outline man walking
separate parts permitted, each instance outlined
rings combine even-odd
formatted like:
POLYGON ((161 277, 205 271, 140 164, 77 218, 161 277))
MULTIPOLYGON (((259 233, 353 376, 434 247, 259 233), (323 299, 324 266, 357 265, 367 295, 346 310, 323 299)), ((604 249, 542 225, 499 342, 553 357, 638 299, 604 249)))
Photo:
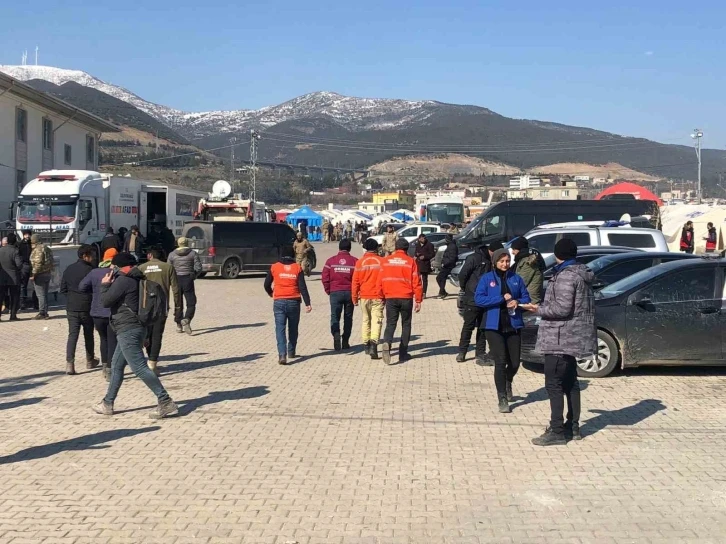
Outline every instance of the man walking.
POLYGON ((358 259, 349 254, 353 244, 350 239, 344 239, 339 244, 339 253, 326 261, 322 273, 322 282, 325 292, 330 296, 331 316, 331 332, 333 336, 334 350, 338 351, 350 349, 349 343, 352 329, 354 306, 352 299, 352 283, 353 273, 358 259), (341 337, 340 324, 341 312, 343 316, 343 332, 341 337))
POLYGON ((305 276, 310 276, 310 262, 308 256, 309 252, 313 249, 311 243, 298 231, 293 247, 295 256, 295 261, 303 270, 305 276))
POLYGON ((411 333, 411 324, 413 312, 419 313, 423 296, 423 291, 420 277, 415 260, 408 256, 409 243, 404 237, 396 241, 396 250, 394 254, 383 260, 381 273, 379 279, 380 289, 385 300, 386 316, 386 325, 382 347, 382 354, 385 364, 391 364, 391 347, 399 316, 402 322, 402 329, 398 363, 409 361, 408 349, 411 333))
POLYGON ((135 257, 137 262, 141 261, 142 253, 142 247, 145 241, 143 236, 141 234, 137 225, 133 225, 125 236, 123 246, 123 252, 129 253, 135 257))
POLYGON ((396 250, 396 244, 398 237, 394 230, 394 226, 390 224, 386 226, 386 231, 383 236, 382 248, 384 256, 388 256, 393 254, 396 250))
POLYGON ((139 266, 139 270, 146 276, 147 280, 152 281, 160 285, 166 297, 166 312, 163 317, 148 327, 147 341, 148 367, 159 377, 158 362, 169 309, 169 301, 174 300, 175 305, 180 299, 179 285, 174 267, 169 263, 161 261, 160 249, 152 248, 147 253, 147 262, 139 266))
POLYGON ((289 247, 283 247, 281 254, 281 260, 273 265, 268 273, 264 283, 264 288, 268 295, 274 300, 273 306, 278 354, 278 361, 280 365, 288 365, 288 359, 297 357, 296 350, 300 315, 301 299, 304 300, 306 313, 310 313, 312 309, 311 303, 302 268, 294 259, 294 253, 289 247))
POLYGON ((379 246, 375 239, 369 238, 364 242, 365 255, 357 261, 352 280, 352 300, 354 305, 360 305, 363 313, 362 338, 366 353, 374 360, 379 359, 378 352, 378 343, 381 331, 385 304, 379 280, 382 268, 383 259, 378 253, 379 246))
POLYGON ((51 249, 45 244, 40 241, 39 235, 33 234, 31 237, 31 244, 32 250, 30 258, 31 264, 32 274, 30 279, 34 282, 35 290, 38 299, 39 309, 39 314, 33 319, 50 319, 48 312, 48 292, 52 273, 54 269, 54 259, 51 249))
POLYGON ((80 331, 83 330, 86 359, 86 369, 96 368, 100 363, 95 357, 94 323, 91 315, 92 293, 84 292, 81 288, 81 282, 93 269, 93 262, 94 250, 92 246, 83 243, 78 250, 78 260, 67 267, 63 274, 60 289, 60 293, 66 296, 66 306, 69 329, 66 350, 66 375, 75 375, 75 354, 80 331))
POLYGON ((431 262, 435 256, 436 251, 432 244, 428 240, 425 234, 421 233, 419 236, 415 246, 415 257, 419 273, 421 277, 423 289, 423 297, 426 298, 428 286, 428 277, 432 270, 431 262))
POLYGON ((169 256, 167 261, 173 267, 177 277, 178 289, 175 304, 175 312, 174 319, 177 326, 177 332, 192 335, 191 323, 195 314, 197 300, 195 290, 195 279, 202 271, 202 264, 197 252, 188 247, 188 238, 180 237, 177 242, 178 246, 169 256))
POLYGON ((323 240, 324 244, 329 242, 329 227, 330 225, 327 219, 323 222, 322 226, 323 240))
POLYGON ((541 305, 522 305, 523 309, 533 310, 535 315, 541 318, 537 339, 536 349, 545 355, 545 386, 549 397, 551 412, 550 424, 543 435, 533 439, 532 443, 539 446, 562 445, 569 439, 580 440, 581 436, 579 427, 580 409, 580 390, 577 375, 576 357, 591 357, 596 351, 596 331, 594 317, 593 272, 583 264, 576 263, 577 249, 576 243, 569 239, 562 239, 555 244, 554 252, 557 263, 554 274, 550 280, 541 305), (566 423, 563 419, 564 396, 567 400, 568 408, 566 423))
POLYGON ((157 396, 158 406, 150 415, 153 420, 178 415, 178 408, 155 374, 148 367, 142 348, 147 332, 139 320, 139 284, 144 275, 135 266, 135 258, 127 253, 120 253, 113 258, 112 263, 114 269, 103 278, 101 288, 101 300, 104 307, 111 309, 111 324, 117 336, 117 347, 112 360, 112 372, 106 395, 102 401, 92 408, 97 413, 110 416, 114 414, 114 403, 124 379, 125 368, 128 363, 134 373, 157 396))
POLYGON ((453 238, 453 234, 446 234, 445 241, 447 246, 442 257, 441 269, 436 278, 437 283, 439 287, 439 292, 438 296, 443 299, 449 295, 446 291, 446 283, 450 274, 455 267, 458 259, 458 248, 453 238))
POLYGON ((10 321, 16 321, 20 305, 21 273, 23 262, 17 246, 17 238, 14 232, 7 235, 8 244, 0 248, 0 283, 3 287, 5 304, 8 311, 10 321))
POLYGON ((459 273, 459 284, 462 291, 461 295, 463 324, 459 344, 459 352, 456 358, 456 362, 465 362, 473 331, 476 330, 476 342, 475 355, 477 364, 481 366, 492 366, 491 362, 486 357, 486 344, 485 331, 480 326, 485 310, 477 306, 475 302, 475 293, 481 277, 492 270, 491 257, 486 245, 481 245, 470 255, 466 259, 459 273))
POLYGON ((21 288, 21 306, 24 310, 30 303, 28 292, 28 285, 31 275, 31 269, 30 256, 32 252, 31 241, 31 231, 25 229, 22 233, 22 239, 19 245, 19 251, 22 263, 20 284, 21 288))

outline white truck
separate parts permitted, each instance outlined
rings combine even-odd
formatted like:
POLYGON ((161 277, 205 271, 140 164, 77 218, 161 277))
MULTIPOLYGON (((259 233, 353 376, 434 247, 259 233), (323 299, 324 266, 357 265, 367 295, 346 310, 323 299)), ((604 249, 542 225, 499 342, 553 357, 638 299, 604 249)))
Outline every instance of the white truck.
POLYGON ((123 227, 127 229, 137 224, 143 236, 147 236, 154 225, 168 227, 176 237, 181 236, 185 222, 193 219, 200 200, 207 195, 203 192, 153 181, 109 175, 91 171, 69 170, 51 170, 40 174, 23 188, 15 204, 15 227, 18 232, 25 230, 38 231, 43 239, 50 241, 56 261, 56 277, 51 286, 51 291, 55 286, 59 276, 66 267, 77 259, 76 253, 79 245, 100 242, 109 226, 116 232, 123 227))

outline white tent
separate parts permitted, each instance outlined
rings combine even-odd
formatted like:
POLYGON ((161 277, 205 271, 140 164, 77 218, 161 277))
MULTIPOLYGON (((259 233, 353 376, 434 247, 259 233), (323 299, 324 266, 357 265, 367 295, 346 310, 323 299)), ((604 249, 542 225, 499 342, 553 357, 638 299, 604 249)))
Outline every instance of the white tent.
POLYGON ((668 206, 660 208, 661 212, 662 230, 671 251, 680 251, 680 238, 684 224, 688 221, 692 221, 694 228, 695 253, 705 253, 705 239, 708 233, 707 225, 710 221, 717 230, 717 251, 725 249, 724 239, 726 235, 726 206, 713 206, 702 204, 700 205, 690 205, 668 206))

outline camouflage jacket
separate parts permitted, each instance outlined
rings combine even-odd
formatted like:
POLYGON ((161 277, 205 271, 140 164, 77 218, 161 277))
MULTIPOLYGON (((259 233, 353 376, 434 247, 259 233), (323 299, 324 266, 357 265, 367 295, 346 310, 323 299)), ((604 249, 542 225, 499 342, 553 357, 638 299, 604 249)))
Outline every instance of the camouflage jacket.
POLYGON ((37 243, 33 249, 30 256, 30 261, 33 275, 48 274, 52 272, 54 267, 53 256, 52 252, 46 244, 42 243, 37 243))

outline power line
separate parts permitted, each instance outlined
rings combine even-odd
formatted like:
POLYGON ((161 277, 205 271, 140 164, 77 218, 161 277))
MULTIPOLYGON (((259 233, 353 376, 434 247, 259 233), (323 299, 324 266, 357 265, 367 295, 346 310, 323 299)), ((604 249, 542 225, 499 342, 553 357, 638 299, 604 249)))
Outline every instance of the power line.
POLYGON ((199 155, 206 153, 210 153, 214 151, 222 150, 247 144, 250 141, 245 141, 223 146, 192 152, 162 157, 153 159, 149 159, 138 161, 128 161, 124 163, 115 163, 104 165, 107 166, 123 166, 131 164, 132 165, 142 164, 167 160, 177 158, 188 156, 199 155))

